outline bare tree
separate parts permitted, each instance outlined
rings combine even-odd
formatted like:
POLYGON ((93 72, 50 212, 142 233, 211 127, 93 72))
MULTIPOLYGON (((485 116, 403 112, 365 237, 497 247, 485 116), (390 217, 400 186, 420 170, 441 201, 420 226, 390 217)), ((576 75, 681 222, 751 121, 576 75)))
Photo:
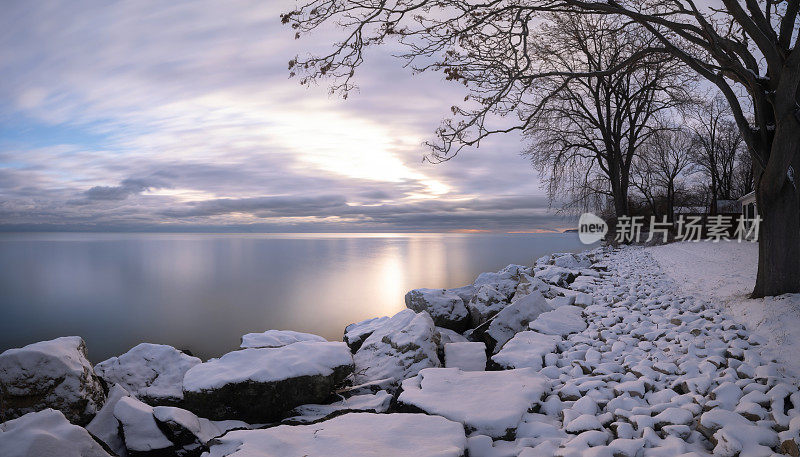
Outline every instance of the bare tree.
POLYGON ((748 194, 754 190, 754 184, 753 163, 751 154, 745 148, 741 148, 738 154, 733 177, 733 198, 740 198, 743 196, 748 194))
POLYGON ((637 188, 651 207, 654 215, 659 216, 659 201, 663 201, 663 210, 669 221, 675 221, 675 210, 676 202, 683 187, 683 179, 694 173, 690 158, 694 144, 692 136, 686 129, 674 125, 670 127, 665 127, 656 132, 643 147, 634 166, 634 181, 637 188))
POLYGON ((463 146, 476 145, 489 134, 527 129, 537 117, 537 109, 518 110, 527 93, 539 81, 554 75, 576 78, 608 74, 639 60, 665 53, 677 58, 719 89, 731 108, 733 117, 754 160, 757 203, 763 219, 760 230, 759 265, 754 297, 800 291, 800 190, 795 182, 796 170, 800 170, 800 116, 798 110, 800 79, 800 36, 797 32, 800 1, 721 0, 720 8, 711 8, 694 0, 493 0, 482 2, 470 0, 314 0, 282 16, 300 35, 335 20, 347 34, 327 55, 291 60, 292 73, 302 72, 304 83, 322 76, 333 77, 333 90, 347 93, 367 47, 397 38, 403 50, 400 56, 417 71, 437 70, 445 73, 448 79, 465 83, 474 106, 453 107, 454 118, 444 122, 438 132, 439 141, 433 144, 432 160, 447 160, 463 146), (656 41, 633 53, 628 60, 615 67, 591 72, 543 71, 530 54, 531 44, 542 39, 535 26, 549 13, 607 14, 628 19, 628 25, 644 28, 656 41), (515 125, 494 127, 486 122, 495 115, 516 117, 515 125))
POLYGON ((710 100, 703 100, 695 106, 691 113, 691 127, 696 144, 692 156, 693 161, 703 173, 707 181, 711 196, 710 207, 710 214, 717 214, 718 200, 728 200, 732 199, 735 160, 743 145, 743 138, 732 117, 730 108, 723 98, 717 97, 710 100))
POLYGON ((685 69, 668 55, 660 55, 623 65, 636 50, 649 45, 641 40, 647 35, 633 28, 626 28, 611 16, 562 14, 545 23, 541 31, 542 40, 531 44, 530 56, 538 62, 540 72, 552 74, 528 90, 527 99, 520 103, 537 115, 525 130, 526 137, 532 141, 526 154, 548 180, 551 198, 568 193, 573 197, 567 201, 584 209, 599 195, 607 196, 613 204, 615 217, 628 214, 628 193, 630 185, 630 169, 637 151, 660 127, 655 118, 687 100, 686 90, 690 85, 685 69), (563 74, 584 73, 591 76, 576 78, 563 74), (594 74, 607 68, 617 68, 616 72, 594 74))

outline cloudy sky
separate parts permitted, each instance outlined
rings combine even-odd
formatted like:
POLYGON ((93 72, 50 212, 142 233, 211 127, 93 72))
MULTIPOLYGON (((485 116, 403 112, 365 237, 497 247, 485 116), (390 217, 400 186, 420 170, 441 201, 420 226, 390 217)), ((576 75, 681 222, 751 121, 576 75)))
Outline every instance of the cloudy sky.
POLYGON ((329 46, 339 31, 332 29, 295 41, 291 30, 279 24, 279 14, 294 7, 294 1, 263 0, 115 2, 21 0, 3 2, 0 31, 0 230, 203 230, 252 231, 440 231, 473 230, 526 231, 570 226, 568 222, 551 214, 534 170, 520 154, 520 137, 497 138, 438 166, 422 162, 425 142, 454 103, 464 97, 463 89, 437 75, 411 76, 387 50, 374 50, 357 79, 361 90, 345 101, 328 95, 325 85, 307 88, 288 78, 287 62, 293 55, 329 46))

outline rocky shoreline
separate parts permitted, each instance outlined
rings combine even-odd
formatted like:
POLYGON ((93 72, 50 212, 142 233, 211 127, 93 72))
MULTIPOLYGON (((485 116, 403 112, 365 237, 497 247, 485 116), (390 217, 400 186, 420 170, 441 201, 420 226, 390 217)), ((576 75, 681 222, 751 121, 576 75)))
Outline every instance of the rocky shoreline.
POLYGON ((342 343, 311 334, 279 330, 243 335, 240 349, 205 362, 169 346, 145 343, 91 367, 82 338, 64 337, 2 352, 0 363, 0 456, 209 456, 414 456, 418 457, 597 456, 632 457, 692 455, 769 456, 778 453, 800 456, 800 394, 796 385, 781 376, 775 362, 761 357, 758 338, 707 302, 679 294, 648 253, 639 248, 600 248, 579 254, 559 253, 539 258, 531 266, 511 265, 495 273, 482 273, 472 284, 454 289, 414 289, 405 296, 406 309, 392 316, 379 317, 346 326, 342 343))

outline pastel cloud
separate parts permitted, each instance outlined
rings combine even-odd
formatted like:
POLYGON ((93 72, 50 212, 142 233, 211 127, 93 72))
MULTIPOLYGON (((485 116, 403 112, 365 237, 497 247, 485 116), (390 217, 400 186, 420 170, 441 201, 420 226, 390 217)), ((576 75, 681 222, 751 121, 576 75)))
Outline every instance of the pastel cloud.
POLYGON ((203 1, 151 2, 51 1, 11 3, 0 18, 0 68, 5 80, 0 86, 0 197, 0 229, 181 229, 324 230, 452 230, 473 228, 511 230, 565 225, 551 214, 533 171, 519 153, 519 138, 497 138, 442 165, 422 164, 423 146, 451 104, 463 97, 462 89, 434 75, 413 77, 385 52, 377 52, 357 77, 362 91, 346 101, 328 96, 325 86, 306 88, 287 78, 286 62, 299 51, 324 48, 338 31, 325 29, 309 40, 293 40, 291 32, 279 24, 278 15, 295 3, 236 0, 224 2, 203 1))

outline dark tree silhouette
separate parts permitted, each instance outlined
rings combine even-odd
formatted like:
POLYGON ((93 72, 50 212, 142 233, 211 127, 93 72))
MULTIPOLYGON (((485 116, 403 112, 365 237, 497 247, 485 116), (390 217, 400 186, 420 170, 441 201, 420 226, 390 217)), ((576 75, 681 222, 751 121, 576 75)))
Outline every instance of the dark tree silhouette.
POLYGON ((302 73, 304 83, 323 76, 333 77, 333 90, 345 93, 351 88, 356 68, 363 62, 365 48, 395 38, 402 46, 401 56, 416 71, 439 70, 449 79, 465 83, 474 106, 453 107, 454 118, 444 122, 438 131, 439 141, 432 144, 431 160, 447 160, 464 145, 476 145, 489 134, 528 129, 538 110, 518 110, 527 93, 541 80, 552 76, 578 77, 608 75, 636 61, 665 53, 677 58, 719 89, 731 108, 736 123, 753 158, 757 203, 763 220, 760 230, 758 274, 753 296, 773 295, 800 291, 800 192, 795 179, 800 166, 800 120, 797 101, 800 84, 800 58, 798 26, 799 0, 773 1, 743 0, 723 0, 717 9, 693 0, 489 0, 481 2, 470 0, 314 0, 281 17, 300 34, 311 31, 328 22, 336 22, 347 35, 326 55, 291 60, 291 72, 302 73), (531 45, 543 38, 536 33, 537 25, 551 13, 604 14, 627 19, 627 24, 645 29, 656 41, 632 54, 626 62, 612 68, 589 72, 543 71, 530 54, 531 45), (519 121, 510 126, 491 127, 486 121, 494 115, 515 115, 519 121))

